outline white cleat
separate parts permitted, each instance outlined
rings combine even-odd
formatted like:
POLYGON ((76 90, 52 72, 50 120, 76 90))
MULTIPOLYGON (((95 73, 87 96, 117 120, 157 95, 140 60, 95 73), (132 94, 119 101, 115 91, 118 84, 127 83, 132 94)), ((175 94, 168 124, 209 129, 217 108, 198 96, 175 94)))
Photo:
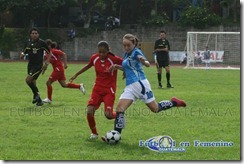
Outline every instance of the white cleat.
POLYGON ((46 99, 42 100, 42 102, 51 104, 53 102, 48 98, 44 98, 46 99))
POLYGON ((95 140, 99 137, 98 136, 97 134, 93 134, 93 132, 90 136, 90 140, 95 140))
POLYGON ((84 84, 82 82, 80 85, 80 89, 83 94, 84 96, 86 92, 86 91, 84 87, 84 84))

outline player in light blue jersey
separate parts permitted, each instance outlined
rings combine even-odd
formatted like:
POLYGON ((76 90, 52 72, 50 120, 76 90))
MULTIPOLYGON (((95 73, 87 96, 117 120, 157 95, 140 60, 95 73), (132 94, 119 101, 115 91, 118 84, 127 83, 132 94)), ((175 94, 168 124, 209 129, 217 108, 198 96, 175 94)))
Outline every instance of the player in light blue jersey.
MULTIPOLYGON (((149 82, 147 79, 142 67, 145 66, 150 68, 150 64, 145 57, 141 51, 137 47, 138 39, 134 35, 130 34, 126 34, 123 38, 123 44, 125 52, 123 61, 122 66, 114 64, 110 67, 111 71, 118 69, 123 70, 125 75, 126 81, 126 86, 123 93, 121 95, 118 103, 116 109, 116 118, 114 124, 114 129, 120 133, 124 127, 125 122, 124 113, 127 108, 135 101, 138 99, 142 100, 152 112, 157 113, 163 111, 172 107, 185 107, 186 105, 185 101, 179 99, 175 97, 172 97, 171 100, 164 100, 158 103, 156 101, 149 82)), ((102 140, 106 141, 106 137, 102 137, 102 140)))

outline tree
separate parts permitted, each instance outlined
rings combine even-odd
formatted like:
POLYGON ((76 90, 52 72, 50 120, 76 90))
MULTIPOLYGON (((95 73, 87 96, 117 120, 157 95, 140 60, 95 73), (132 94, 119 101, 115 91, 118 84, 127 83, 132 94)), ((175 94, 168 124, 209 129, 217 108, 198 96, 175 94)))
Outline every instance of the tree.
POLYGON ((94 8, 96 3, 97 3, 97 0, 86 0, 88 1, 87 4, 86 13, 84 25, 84 28, 89 28, 90 26, 91 19, 92 15, 93 9, 94 8))
POLYGON ((240 10, 240 1, 234 0, 221 0, 220 4, 223 8, 224 12, 223 15, 224 13, 223 17, 226 18, 230 15, 230 8, 232 11, 232 17, 234 22, 237 22, 237 17, 238 13, 240 10))

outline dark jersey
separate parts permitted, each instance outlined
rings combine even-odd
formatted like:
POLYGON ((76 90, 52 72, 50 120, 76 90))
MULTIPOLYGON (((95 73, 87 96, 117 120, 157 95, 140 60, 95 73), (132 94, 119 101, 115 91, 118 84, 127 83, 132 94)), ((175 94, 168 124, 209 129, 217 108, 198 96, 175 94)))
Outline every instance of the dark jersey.
MULTIPOLYGON (((169 48, 167 49, 170 50, 170 45, 167 39, 159 39, 155 41, 154 49, 160 48, 159 49, 165 48, 169 48)), ((169 60, 169 53, 165 51, 158 51, 157 53, 156 51, 157 60, 169 60)))
POLYGON ((23 54, 28 54, 29 64, 30 65, 35 66, 42 67, 43 63, 44 53, 45 50, 48 54, 50 51, 46 43, 41 39, 36 40, 38 41, 29 41, 26 47, 23 52, 25 53, 23 54))

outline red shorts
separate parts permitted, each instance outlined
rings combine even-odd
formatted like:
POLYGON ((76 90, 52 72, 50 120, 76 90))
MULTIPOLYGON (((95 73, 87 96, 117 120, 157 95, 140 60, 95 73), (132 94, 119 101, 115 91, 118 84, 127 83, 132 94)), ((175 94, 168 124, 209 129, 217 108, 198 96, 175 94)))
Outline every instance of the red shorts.
POLYGON ((58 69, 56 68, 52 73, 49 78, 50 81, 54 81, 59 80, 57 81, 66 80, 65 73, 64 75, 64 70, 58 69))
POLYGON ((102 102, 104 103, 104 107, 105 111, 109 111, 113 110, 114 103, 115 99, 115 91, 111 88, 105 88, 97 87, 95 86, 92 91, 92 94, 88 102, 88 106, 90 105, 94 106, 96 110, 99 108, 102 102))

